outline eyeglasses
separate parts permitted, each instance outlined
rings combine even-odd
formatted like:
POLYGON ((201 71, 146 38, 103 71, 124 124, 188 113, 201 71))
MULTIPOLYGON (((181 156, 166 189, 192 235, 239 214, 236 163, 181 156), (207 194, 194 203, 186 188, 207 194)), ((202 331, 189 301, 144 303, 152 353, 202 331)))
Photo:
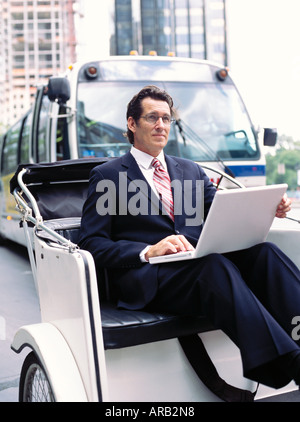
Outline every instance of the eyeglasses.
POLYGON ((145 119, 148 123, 153 125, 157 123, 157 121, 161 118, 163 122, 166 126, 170 126, 174 121, 175 123, 175 119, 168 115, 160 116, 159 116, 156 114, 148 114, 144 116, 141 116, 141 118, 145 119))

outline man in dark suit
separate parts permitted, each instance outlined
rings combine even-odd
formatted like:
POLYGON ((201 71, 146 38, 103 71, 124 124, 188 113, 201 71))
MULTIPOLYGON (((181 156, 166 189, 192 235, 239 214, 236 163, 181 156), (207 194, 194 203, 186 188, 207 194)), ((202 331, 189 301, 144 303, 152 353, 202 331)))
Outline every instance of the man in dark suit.
MULTIPOLYGON (((83 210, 80 246, 91 252, 98 268, 107 268, 110 288, 117 299, 118 306, 128 309, 147 309, 185 315, 205 315, 231 338, 240 349, 245 376, 257 381, 276 388, 283 386, 293 379, 300 384, 300 341, 291 337, 293 317, 300 315, 300 283, 299 270, 279 248, 267 242, 245 250, 224 254, 211 254, 199 259, 152 265, 148 263, 150 257, 194 249, 201 231, 202 225, 197 212, 202 209, 201 217, 206 218, 216 190, 201 167, 192 161, 164 155, 163 149, 167 143, 174 110, 172 98, 165 92, 153 86, 143 88, 130 102, 127 111, 128 139, 133 146, 130 152, 121 157, 92 169, 88 196, 83 210), (169 177, 174 188, 170 203, 165 202, 169 194, 157 187, 153 158, 157 158, 161 163, 163 175, 162 185, 169 177), (178 207, 178 202, 192 200, 192 205, 178 207), (203 192, 200 203, 198 192, 200 184, 203 192)), ((285 196, 277 208, 276 217, 284 217, 290 208, 290 202, 285 196)), ((263 211, 263 204, 257 204, 258 213, 263 211)))

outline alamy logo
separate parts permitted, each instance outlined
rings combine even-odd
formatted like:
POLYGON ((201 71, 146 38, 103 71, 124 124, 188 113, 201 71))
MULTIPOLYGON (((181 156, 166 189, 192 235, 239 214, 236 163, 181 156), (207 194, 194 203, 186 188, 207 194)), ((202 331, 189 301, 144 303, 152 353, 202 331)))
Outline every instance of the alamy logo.
POLYGON ((292 329, 291 335, 293 339, 293 340, 298 341, 300 338, 300 316, 295 316, 292 320, 291 324, 296 326, 292 329))
MULTIPOLYGON (((131 181, 128 185, 127 172, 119 172, 119 183, 118 193, 115 183, 111 180, 102 180, 97 183, 96 192, 102 193, 98 199, 96 204, 96 208, 99 215, 129 215, 159 215, 160 211, 160 202, 158 196, 150 189, 146 181, 137 179, 131 181), (149 205, 149 193, 150 195, 150 208, 149 205)), ((201 180, 191 181, 193 180, 185 180, 182 185, 181 181, 177 180, 172 180, 171 185, 173 191, 174 211, 174 215, 185 215, 186 219, 185 224, 188 226, 197 226, 203 223, 204 209, 204 182, 201 180)), ((167 214, 167 210, 162 210, 163 214, 167 214)))

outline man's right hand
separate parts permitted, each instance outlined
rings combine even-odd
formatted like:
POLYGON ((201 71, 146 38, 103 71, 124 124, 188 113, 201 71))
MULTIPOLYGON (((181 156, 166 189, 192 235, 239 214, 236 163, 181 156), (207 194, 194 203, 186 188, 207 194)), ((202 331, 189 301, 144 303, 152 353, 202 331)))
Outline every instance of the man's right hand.
POLYGON ((148 250, 145 255, 145 259, 149 262, 149 258, 164 255, 171 254, 179 252, 190 251, 194 250, 194 248, 183 235, 172 235, 163 239, 156 244, 151 246, 148 250))

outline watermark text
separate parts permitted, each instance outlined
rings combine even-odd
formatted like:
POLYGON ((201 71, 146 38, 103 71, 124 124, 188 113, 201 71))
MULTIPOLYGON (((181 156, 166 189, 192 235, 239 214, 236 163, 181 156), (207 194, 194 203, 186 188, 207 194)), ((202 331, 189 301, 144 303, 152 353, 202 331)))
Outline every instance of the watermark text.
POLYGON ((296 326, 292 329, 291 335, 293 339, 293 340, 298 341, 300 338, 300 316, 297 316, 293 317, 291 324, 296 326))
MULTIPOLYGON (((95 190, 101 194, 97 201, 96 205, 97 213, 102 216, 107 215, 151 215, 168 214, 168 210, 161 208, 159 198, 155 192, 151 189, 146 181, 137 179, 127 182, 127 172, 119 172, 118 189, 114 181, 105 179, 98 182, 95 190), (150 200, 150 208, 149 205, 149 198, 150 200)), ((174 215, 185 215, 185 224, 188 226, 197 226, 203 223, 204 209, 204 182, 201 180, 184 180, 183 185, 180 180, 172 180, 171 185, 173 194, 174 208, 174 215)))

